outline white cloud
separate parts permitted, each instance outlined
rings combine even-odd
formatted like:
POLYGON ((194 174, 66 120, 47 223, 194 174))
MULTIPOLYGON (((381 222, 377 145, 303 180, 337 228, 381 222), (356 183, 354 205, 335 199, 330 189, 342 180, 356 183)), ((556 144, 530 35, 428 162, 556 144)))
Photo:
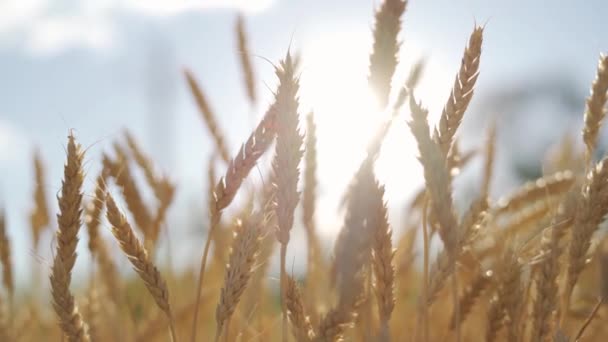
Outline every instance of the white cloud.
POLYGON ((24 150, 29 150, 25 147, 27 144, 27 140, 21 132, 9 122, 0 120, 0 163, 8 163, 18 159, 24 150))
POLYGON ((184 11, 220 8, 237 9, 247 12, 257 12, 267 8, 275 1, 273 0, 172 0, 151 0, 147 1, 137 0, 130 0, 123 3, 128 7, 157 15, 168 15, 184 11))
POLYGON ((21 0, 17 1, 0 1, 0 44, 2 40, 11 41, 16 41, 28 50, 37 54, 51 54, 73 46, 97 49, 106 49, 111 46, 115 37, 115 30, 113 26, 113 16, 122 13, 132 13, 150 16, 169 16, 188 11, 196 11, 221 8, 239 10, 250 13, 258 12, 269 7, 276 0, 93 0, 88 1, 42 0, 21 0))
POLYGON ((112 45, 113 37, 113 30, 111 24, 102 19, 82 17, 71 17, 69 18, 49 18, 37 21, 31 25, 29 32, 29 38, 26 42, 28 49, 39 54, 52 54, 71 46, 81 46, 93 49, 103 49, 108 48, 112 45))

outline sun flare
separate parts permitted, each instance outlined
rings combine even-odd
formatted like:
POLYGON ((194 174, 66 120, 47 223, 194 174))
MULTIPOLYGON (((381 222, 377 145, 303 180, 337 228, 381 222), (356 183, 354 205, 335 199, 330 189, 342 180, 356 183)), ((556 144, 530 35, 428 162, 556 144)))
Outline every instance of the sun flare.
MULTIPOLYGON (((371 37, 360 39, 368 36, 364 32, 342 31, 323 35, 304 45, 301 96, 304 110, 312 109, 315 115, 319 145, 325 146, 324 150, 319 151, 319 172, 323 177, 320 181, 322 192, 320 201, 329 204, 320 206, 322 217, 334 217, 333 223, 324 228, 328 234, 340 228, 341 218, 337 215, 335 206, 352 175, 365 155, 367 145, 373 135, 384 121, 389 119, 392 113, 378 110, 377 102, 368 84, 367 75, 371 37), (331 189, 331 193, 323 191, 331 189)), ((387 185, 386 199, 398 205, 404 203, 419 186, 422 173, 420 165, 416 158, 418 152, 413 138, 406 123, 409 118, 409 110, 405 104, 394 122, 382 146, 382 151, 376 166, 376 174, 380 181, 387 185)), ((435 103, 440 100, 440 94, 433 88, 428 87, 422 81, 417 93, 424 98, 435 103)), ((411 42, 407 43, 408 56, 402 58, 405 65, 413 65, 416 59, 424 55, 411 42)), ((398 75, 393 81, 393 89, 399 89, 409 70, 405 68, 396 70, 398 75)), ((433 82, 437 83, 437 72, 432 72, 433 82)))

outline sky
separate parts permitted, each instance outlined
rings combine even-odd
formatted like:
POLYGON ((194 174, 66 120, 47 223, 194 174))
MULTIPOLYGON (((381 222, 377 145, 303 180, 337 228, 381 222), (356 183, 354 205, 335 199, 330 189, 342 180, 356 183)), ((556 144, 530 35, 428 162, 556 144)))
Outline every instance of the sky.
MULTIPOLYGON (((67 132, 72 129, 87 151, 85 187, 90 190, 99 167, 99 157, 127 126, 160 165, 178 182, 178 196, 168 222, 180 245, 173 261, 174 265, 188 264, 187 260, 198 259, 203 240, 204 208, 207 165, 213 146, 186 87, 182 72, 187 67, 196 75, 216 111, 220 127, 226 132, 232 153, 236 151, 270 101, 276 81, 272 68, 290 47, 302 55, 301 114, 314 109, 318 126, 320 193, 317 218, 328 245, 340 226, 338 200, 363 154, 365 143, 383 116, 373 111, 366 82, 373 13, 380 1, 365 0, 307 1, 283 0, 93 0, 24 0, 0 2, 0 205, 5 206, 14 253, 24 257, 16 258, 19 282, 28 282, 27 265, 33 260, 48 264, 51 248, 50 235, 39 257, 31 250, 27 220, 33 189, 32 152, 39 148, 48 170, 46 187, 53 210, 60 187, 67 132), (236 14, 244 13, 260 101, 256 109, 248 105, 242 84, 234 30, 236 14)), ((499 135, 497 181, 493 190, 499 194, 520 182, 509 167, 516 160, 537 160, 549 144, 569 130, 577 135, 582 121, 583 102, 594 75, 599 52, 608 52, 604 18, 608 5, 606 1, 544 1, 411 0, 403 23, 401 62, 393 82, 400 84, 413 62, 426 57, 427 67, 416 96, 430 109, 431 121, 436 120, 449 93, 466 42, 475 24, 485 25, 481 71, 475 96, 462 131, 463 146, 472 148, 482 143, 488 118, 496 117, 499 135), (565 94, 549 90, 547 97, 535 97, 517 106, 496 106, 504 97, 523 89, 554 89, 556 84, 566 84, 565 94)), ((405 122, 406 112, 388 134, 377 168, 377 176, 386 185, 391 221, 399 224, 402 209, 421 182, 421 170, 416 159, 415 146, 405 122)), ((302 231, 296 228, 289 259, 302 266, 302 231)), ((86 251, 81 249, 77 272, 86 269, 86 251)))

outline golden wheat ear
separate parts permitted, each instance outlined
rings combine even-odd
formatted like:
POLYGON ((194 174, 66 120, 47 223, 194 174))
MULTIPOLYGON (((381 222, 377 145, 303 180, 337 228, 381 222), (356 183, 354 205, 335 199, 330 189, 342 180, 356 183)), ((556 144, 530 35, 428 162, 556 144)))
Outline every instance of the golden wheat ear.
POLYGON ((147 182, 151 187, 158 202, 156 214, 152 219, 148 241, 146 241, 147 245, 153 251, 158 241, 158 237, 160 233, 161 227, 165 220, 169 207, 173 201, 175 195, 176 187, 174 183, 170 180, 168 176, 159 174, 155 169, 152 161, 143 151, 133 136, 128 130, 125 130, 125 137, 129 148, 137 164, 143 171, 147 182))
POLYGON ((296 281, 290 275, 287 278, 286 298, 289 318, 292 328, 292 333, 296 341, 303 341, 301 342, 311 341, 315 336, 310 320, 305 310, 302 295, 296 281))
POLYGON ((218 225, 221 219, 222 211, 231 204, 239 189, 245 179, 261 157, 269 148, 276 134, 275 126, 277 110, 275 102, 268 110, 265 115, 256 128, 250 135, 246 142, 242 145, 236 156, 230 161, 225 174, 220 180, 215 187, 212 185, 215 181, 212 169, 211 167, 209 172, 210 180, 209 212, 210 218, 210 227, 203 251, 198 280, 197 284, 196 301, 193 318, 192 336, 191 340, 196 341, 199 306, 202 288, 210 245, 218 225))
POLYGON ((37 149, 34 155, 35 187, 34 192, 34 207, 30 214, 30 227, 32 232, 33 242, 33 246, 35 250, 38 248, 40 237, 45 227, 48 227, 50 220, 49 209, 48 209, 45 178, 45 169, 40 152, 37 149))
POLYGON ((264 234, 264 224, 260 213, 254 213, 238 222, 237 225, 224 280, 224 285, 221 291, 219 302, 216 309, 216 320, 217 324, 216 341, 222 334, 222 329, 229 324, 230 319, 236 308, 244 291, 248 285, 255 266, 260 249, 260 245, 264 234))
POLYGON ((64 167, 64 176, 62 184, 61 194, 58 198, 59 210, 57 217, 58 228, 56 236, 57 240, 57 246, 50 278, 53 307, 59 319, 61 329, 69 341, 89 341, 87 328, 78 310, 74 297, 69 288, 72 276, 72 271, 77 257, 76 250, 78 239, 78 233, 81 227, 82 197, 82 186, 84 178, 82 166, 84 156, 80 144, 76 143, 74 136, 70 133, 68 137, 67 154, 67 161, 64 167))
POLYGON ((112 226, 112 233, 118 242, 122 250, 129 259, 134 269, 143 281, 158 306, 166 315, 170 323, 170 329, 172 340, 176 341, 175 325, 174 325, 169 298, 169 292, 165 280, 150 259, 143 245, 135 235, 124 214, 120 211, 111 195, 106 194, 107 218, 112 226))
POLYGON ((469 39, 468 45, 465 49, 460 68, 455 80, 453 88, 442 112, 438 127, 435 132, 434 139, 440 146, 443 153, 446 157, 453 143, 455 133, 460 125, 461 121, 474 93, 474 87, 479 74, 479 68, 483 35, 483 27, 477 26, 474 30, 469 39))

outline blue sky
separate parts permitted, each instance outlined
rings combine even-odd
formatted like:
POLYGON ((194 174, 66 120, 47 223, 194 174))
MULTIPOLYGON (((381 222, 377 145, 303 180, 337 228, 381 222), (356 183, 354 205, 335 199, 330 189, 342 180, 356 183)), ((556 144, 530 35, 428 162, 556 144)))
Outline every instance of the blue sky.
MULTIPOLYGON (((76 1, 21 0, 0 2, 0 203, 7 208, 10 238, 15 242, 14 254, 25 255, 29 245, 27 218, 33 189, 32 150, 39 147, 48 168, 49 202, 59 190, 67 131, 72 127, 87 150, 87 188, 92 186, 102 152, 127 126, 179 184, 178 200, 171 213, 171 224, 180 227, 197 220, 189 216, 195 208, 203 208, 206 165, 212 146, 180 74, 185 66, 193 71, 210 98, 233 151, 247 137, 254 115, 259 115, 270 100, 275 82, 271 65, 262 58, 253 57, 261 103, 254 111, 247 104, 239 70, 234 31, 236 13, 241 10, 245 15, 252 53, 276 62, 290 46, 302 53, 302 113, 314 108, 319 125, 320 219, 325 235, 329 237, 339 228, 337 201, 361 155, 365 140, 378 118, 366 114, 365 85, 373 12, 379 1, 191 0, 167 1, 106 0, 76 1)), ((465 122, 467 146, 477 145, 485 138, 474 121, 483 122, 484 100, 501 91, 554 78, 572 83, 577 98, 584 97, 593 78, 599 53, 608 51, 604 22, 608 4, 604 1, 536 1, 481 1, 415 0, 410 2, 404 21, 402 61, 395 81, 403 80, 411 63, 424 55, 430 60, 418 94, 435 120, 449 93, 465 44, 475 22, 486 25, 480 77, 470 113, 473 123, 465 122)), ((420 181, 420 171, 404 119, 391 132, 378 167, 378 176, 386 183, 392 221, 398 221, 400 209, 420 181)), ((532 105, 524 110, 529 125, 516 126, 523 117, 501 112, 501 108, 492 108, 488 115, 498 115, 510 136, 521 134, 527 139, 513 139, 516 144, 500 147, 509 156, 509 146, 533 150, 537 140, 541 150, 567 130, 579 128, 582 118, 583 102, 578 113, 564 113, 563 106, 547 107, 544 101, 539 111, 532 105)), ((201 241, 191 240, 183 249, 184 258, 198 256, 201 241)), ((496 185, 501 190, 517 182, 507 171, 498 171, 504 181, 496 185)), ((291 258, 300 263, 298 242, 302 235, 297 232, 291 258)), ((31 250, 25 258, 14 258, 22 270, 33 256, 31 250)), ((197 236, 194 231, 178 228, 178 236, 197 236)), ((51 249, 48 243, 41 257, 48 258, 51 249)))

